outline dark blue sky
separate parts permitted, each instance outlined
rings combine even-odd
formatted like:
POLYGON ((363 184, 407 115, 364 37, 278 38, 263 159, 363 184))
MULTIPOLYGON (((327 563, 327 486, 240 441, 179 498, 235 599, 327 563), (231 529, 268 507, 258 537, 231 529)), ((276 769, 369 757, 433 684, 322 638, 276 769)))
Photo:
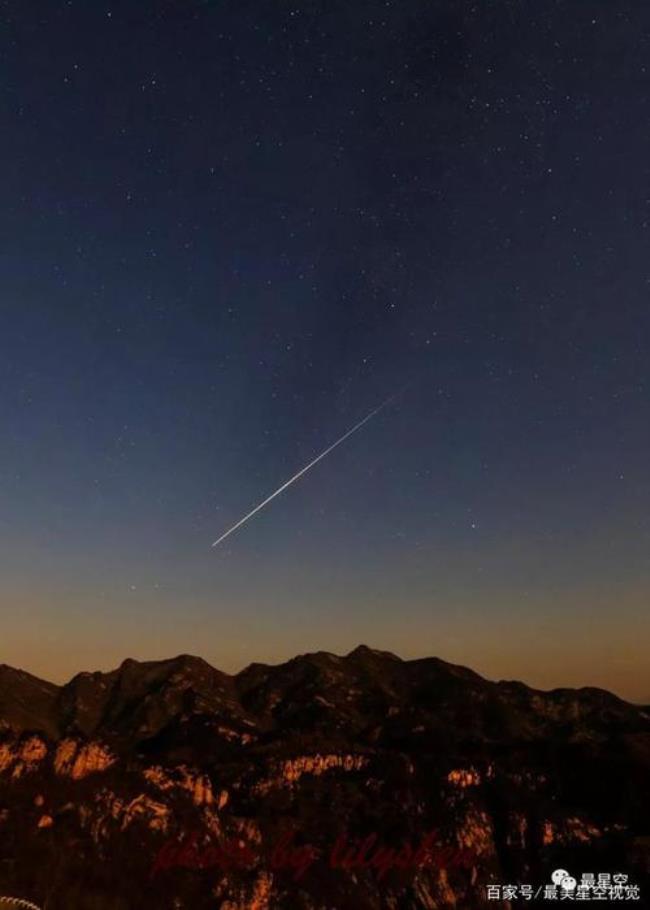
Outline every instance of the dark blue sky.
POLYGON ((123 659, 196 651, 227 669, 312 648, 347 649, 361 640, 408 655, 435 653, 494 676, 521 676, 540 685, 598 683, 638 698, 650 694, 649 562, 650 142, 650 11, 641 3, 501 2, 205 2, 9 3, 2 5, 0 109, 0 421, 0 599, 8 617, 5 660, 53 677, 123 659), (405 382, 407 392, 216 551, 212 540, 405 382))

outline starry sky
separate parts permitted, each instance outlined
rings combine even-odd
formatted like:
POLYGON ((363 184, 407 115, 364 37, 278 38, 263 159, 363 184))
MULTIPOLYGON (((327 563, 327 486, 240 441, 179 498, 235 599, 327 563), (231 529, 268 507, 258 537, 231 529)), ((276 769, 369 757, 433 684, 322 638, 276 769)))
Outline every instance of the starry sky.
POLYGON ((434 654, 495 678, 520 678, 537 686, 601 685, 631 699, 650 700, 650 406, 650 10, 641 1, 413 0, 139 0, 3 1, 0 8, 0 583, 2 660, 59 682, 82 669, 109 669, 128 656, 149 660, 191 651, 232 672, 253 660, 278 661, 308 650, 348 651, 360 642, 412 657, 434 654), (406 386, 399 397, 220 547, 211 542, 387 397, 406 386))

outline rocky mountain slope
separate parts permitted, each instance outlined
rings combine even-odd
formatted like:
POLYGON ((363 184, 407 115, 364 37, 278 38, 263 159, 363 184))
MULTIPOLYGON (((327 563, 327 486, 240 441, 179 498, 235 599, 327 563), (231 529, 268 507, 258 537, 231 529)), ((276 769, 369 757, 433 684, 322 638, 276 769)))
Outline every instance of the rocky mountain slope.
POLYGON ((425 910, 510 905, 486 900, 488 884, 513 882, 545 885, 553 868, 626 873, 647 891, 650 832, 650 712, 598 689, 537 691, 517 682, 491 683, 469 670, 433 658, 408 661, 361 646, 344 657, 322 652, 300 656, 278 667, 254 664, 233 677, 192 656, 142 664, 129 659, 111 673, 81 673, 61 688, 9 667, 0 666, 0 894, 26 899, 46 910, 317 910, 425 910))

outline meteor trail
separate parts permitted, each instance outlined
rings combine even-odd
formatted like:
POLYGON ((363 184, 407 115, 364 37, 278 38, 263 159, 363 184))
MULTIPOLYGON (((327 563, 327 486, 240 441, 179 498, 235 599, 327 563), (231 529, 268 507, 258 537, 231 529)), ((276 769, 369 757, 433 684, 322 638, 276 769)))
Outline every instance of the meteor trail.
POLYGON ((392 395, 349 430, 335 442, 299 471, 223 534, 212 544, 212 548, 217 546, 273 500, 337 447, 358 430, 398 396, 392 395))

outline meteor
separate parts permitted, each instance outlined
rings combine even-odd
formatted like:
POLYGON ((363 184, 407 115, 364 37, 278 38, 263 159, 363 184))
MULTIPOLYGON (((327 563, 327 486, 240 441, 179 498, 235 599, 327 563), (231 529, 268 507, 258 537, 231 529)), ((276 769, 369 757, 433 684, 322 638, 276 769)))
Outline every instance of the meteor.
POLYGON ((387 399, 356 424, 342 436, 272 493, 216 540, 212 543, 212 548, 217 546, 266 506, 342 443, 362 427, 397 397, 396 393, 387 399))

